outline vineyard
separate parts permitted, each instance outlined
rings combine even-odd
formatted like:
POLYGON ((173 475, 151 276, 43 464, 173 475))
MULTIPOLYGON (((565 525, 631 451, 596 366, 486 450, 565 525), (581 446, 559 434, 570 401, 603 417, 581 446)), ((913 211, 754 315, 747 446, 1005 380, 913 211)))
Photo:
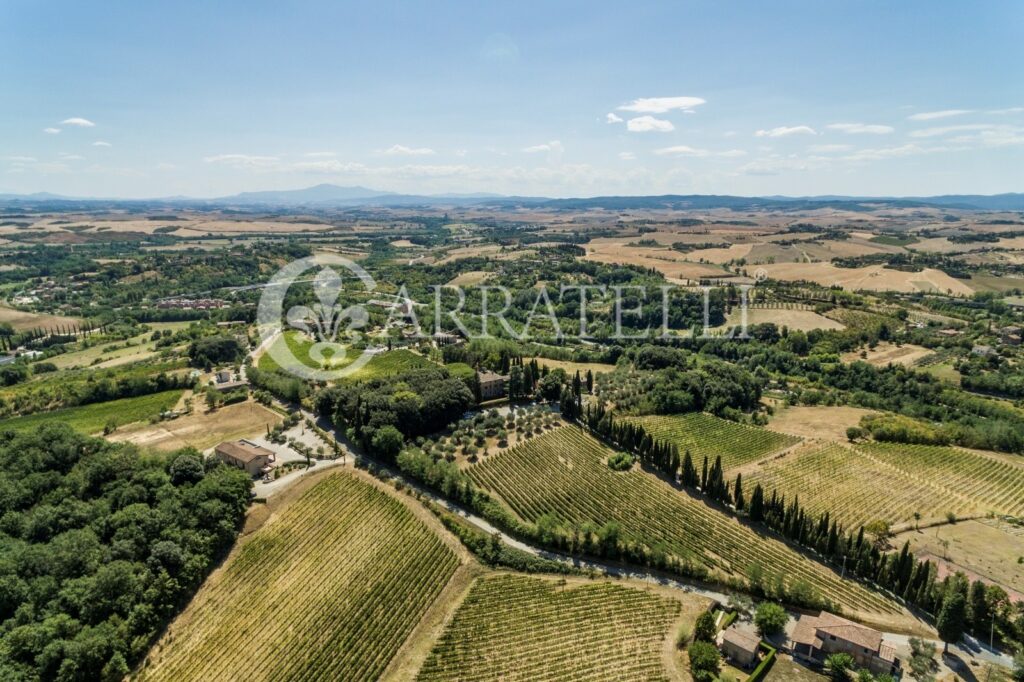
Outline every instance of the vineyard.
POLYGON ((77 431, 87 434, 96 434, 102 432, 107 426, 114 425, 118 426, 147 420, 173 408, 178 402, 183 392, 180 388, 173 390, 56 410, 0 420, 0 430, 24 431, 37 429, 43 424, 57 421, 67 424, 77 431))
POLYGON ((701 466, 702 458, 706 456, 711 463, 717 456, 721 455, 723 467, 728 470, 762 458, 798 443, 800 438, 752 426, 740 424, 703 413, 690 413, 678 415, 663 415, 629 418, 641 424, 655 440, 661 440, 676 444, 681 454, 689 449, 697 467, 701 466))
POLYGON ((1024 515, 1024 465, 1012 463, 997 456, 989 456, 958 448, 920 445, 869 443, 860 447, 868 454, 910 475, 938 482, 948 489, 971 499, 983 511, 992 511, 1012 515, 1024 515))
POLYGON ((951 511, 961 514, 971 511, 970 503, 949 489, 906 473, 851 448, 831 443, 775 460, 771 460, 744 475, 744 487, 749 490, 756 483, 760 483, 768 495, 773 489, 791 499, 798 495, 802 507, 815 515, 827 511, 846 528, 854 529, 875 520, 884 520, 891 524, 912 521, 915 511, 925 519, 939 518, 951 511))
POLYGON ((511 575, 498 575, 478 579, 419 672, 418 679, 427 682, 458 680, 462 682, 493 680, 517 681, 636 680, 667 680, 661 657, 663 642, 680 611, 680 602, 645 591, 604 582, 561 587, 551 580, 511 575))
POLYGON ((510 449, 468 469, 475 482, 496 493, 523 519, 532 522, 549 513, 578 527, 588 523, 600 525, 610 521, 618 522, 623 539, 665 551, 680 559, 705 568, 720 578, 742 578, 755 563, 774 574, 790 591, 794 585, 808 586, 817 594, 852 612, 899 614, 896 604, 852 581, 840 579, 832 570, 794 551, 782 542, 761 536, 735 520, 641 471, 614 472, 604 463, 612 451, 576 427, 563 427, 510 449))
POLYGON ((457 568, 458 557, 401 502, 351 474, 332 474, 314 486, 253 535, 204 586, 152 652, 141 677, 150 680, 230 679, 247 681, 332 679, 355 680, 377 679, 457 568))

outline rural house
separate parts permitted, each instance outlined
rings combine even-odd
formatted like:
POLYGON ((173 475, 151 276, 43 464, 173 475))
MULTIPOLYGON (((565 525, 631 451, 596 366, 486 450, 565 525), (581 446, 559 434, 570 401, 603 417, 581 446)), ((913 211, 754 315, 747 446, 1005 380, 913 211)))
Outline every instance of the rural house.
POLYGON ((269 469, 269 465, 274 462, 276 458, 274 452, 247 440, 242 439, 237 441, 225 441, 215 447, 215 455, 224 463, 244 470, 251 476, 255 477, 269 469))
POLYGON ((720 640, 719 647, 723 655, 740 667, 749 668, 757 662, 760 639, 754 633, 738 628, 734 623, 719 635, 720 640))
POLYGON ((478 377, 480 388, 480 396, 483 401, 504 397, 505 393, 505 384, 508 377, 491 372, 478 372, 478 377))
POLYGON ((828 655, 835 653, 846 653, 852 657, 857 667, 867 669, 875 674, 889 674, 899 676, 900 662, 891 646, 882 643, 882 633, 824 611, 817 616, 804 615, 800 618, 792 635, 791 647, 794 657, 817 664, 823 664, 828 655))

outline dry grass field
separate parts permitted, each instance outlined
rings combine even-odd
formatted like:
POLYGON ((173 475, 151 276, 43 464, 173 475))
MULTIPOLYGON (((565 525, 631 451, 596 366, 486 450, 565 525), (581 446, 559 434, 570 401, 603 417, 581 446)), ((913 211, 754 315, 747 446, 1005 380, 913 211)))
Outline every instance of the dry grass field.
POLYGON ((484 271, 469 271, 461 273, 452 279, 446 284, 449 286, 473 286, 481 284, 490 277, 492 273, 484 271))
POLYGON ((212 412, 205 411, 205 406, 196 398, 195 412, 172 420, 162 421, 155 424, 142 423, 120 429, 109 436, 110 440, 131 442, 141 447, 164 451, 170 451, 189 446, 203 451, 223 441, 262 435, 283 420, 279 414, 251 400, 222 407, 212 412))
POLYGON ((24 311, 6 306, 0 305, 0 322, 8 322, 17 332, 35 328, 48 328, 60 325, 66 325, 80 324, 81 320, 76 318, 24 311))
POLYGON ((894 545, 901 546, 906 541, 910 541, 911 549, 919 558, 931 558, 946 572, 962 571, 973 579, 977 578, 1000 585, 1018 599, 1024 600, 1024 563, 1018 563, 1019 558, 1024 557, 1024 528, 994 519, 960 521, 955 524, 926 528, 916 531, 912 529, 898 535, 893 540, 894 545))
POLYGON ((610 264, 636 265, 657 270, 670 281, 681 283, 707 278, 732 277, 724 268, 713 264, 702 264, 690 260, 690 255, 664 248, 642 247, 627 246, 618 241, 608 241, 594 240, 585 246, 586 250, 585 260, 610 264))
POLYGON ((595 375, 602 373, 614 371, 615 366, 610 364, 577 362, 553 360, 546 358, 538 357, 536 358, 524 358, 524 362, 529 362, 534 359, 536 359, 539 365, 548 367, 550 369, 562 369, 571 376, 578 371, 581 375, 581 377, 585 377, 587 371, 591 371, 595 375))
POLYGON ((840 268, 825 262, 809 263, 786 263, 764 264, 760 266, 770 278, 786 281, 809 281, 825 286, 837 285, 848 290, 884 291, 888 290, 908 293, 933 291, 968 296, 975 291, 963 281, 955 279, 941 271, 929 268, 918 272, 905 272, 891 269, 878 265, 855 268, 840 268))
POLYGON ((905 344, 900 346, 887 342, 881 342, 873 349, 865 349, 844 354, 841 359, 846 362, 864 361, 875 366, 885 366, 891 363, 907 366, 911 366, 933 353, 930 349, 910 344, 905 344), (862 351, 867 357, 861 356, 862 351))
POLYGON ((841 406, 778 406, 767 428, 778 432, 806 438, 837 440, 845 440, 847 427, 857 426, 864 415, 876 414, 874 411, 860 408, 841 406))
MULTIPOLYGON (((765 308, 749 307, 747 311, 747 326, 768 323, 774 323, 780 328, 784 326, 792 330, 810 331, 815 329, 836 330, 846 328, 843 324, 810 310, 765 308)), ((722 331, 741 326, 743 321, 743 314, 741 308, 735 307, 729 314, 724 325, 712 329, 711 332, 722 331)))

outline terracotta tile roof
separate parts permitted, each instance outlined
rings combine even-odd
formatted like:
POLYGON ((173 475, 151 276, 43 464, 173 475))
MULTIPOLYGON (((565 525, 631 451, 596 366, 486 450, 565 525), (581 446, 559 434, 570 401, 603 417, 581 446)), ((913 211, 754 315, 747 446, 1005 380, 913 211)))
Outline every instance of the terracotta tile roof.
POLYGON ((740 630, 733 625, 726 629, 723 635, 723 642, 728 642, 742 650, 750 652, 756 652, 760 643, 760 639, 755 635, 746 631, 740 630))
POLYGON ((817 617, 805 616, 801 617, 794 631, 792 638, 795 643, 806 644, 811 644, 817 648, 821 645, 821 635, 830 635, 877 653, 881 647, 882 635, 877 631, 827 612, 821 612, 817 617))
POLYGON ((263 447, 244 441, 227 441, 216 446, 216 452, 224 454, 244 463, 252 461, 261 456, 274 457, 273 451, 263 447))

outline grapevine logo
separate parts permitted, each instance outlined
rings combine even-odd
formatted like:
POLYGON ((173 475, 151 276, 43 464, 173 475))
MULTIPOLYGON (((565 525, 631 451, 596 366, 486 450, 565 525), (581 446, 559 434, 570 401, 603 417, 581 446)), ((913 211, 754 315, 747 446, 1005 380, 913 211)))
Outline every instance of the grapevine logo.
POLYGON ((366 292, 375 291, 376 283, 370 274, 356 263, 336 254, 322 254, 293 261, 280 269, 264 286, 257 312, 257 323, 261 342, 272 359, 284 370, 298 377, 315 381, 331 381, 350 375, 358 371, 372 359, 374 353, 367 348, 362 330, 368 324, 369 314, 362 305, 342 306, 339 301, 346 279, 359 281, 366 292), (289 292, 293 286, 311 284, 317 301, 311 305, 294 305, 285 310, 289 292), (290 331, 301 332, 297 346, 308 359, 298 358, 284 334, 290 331))

